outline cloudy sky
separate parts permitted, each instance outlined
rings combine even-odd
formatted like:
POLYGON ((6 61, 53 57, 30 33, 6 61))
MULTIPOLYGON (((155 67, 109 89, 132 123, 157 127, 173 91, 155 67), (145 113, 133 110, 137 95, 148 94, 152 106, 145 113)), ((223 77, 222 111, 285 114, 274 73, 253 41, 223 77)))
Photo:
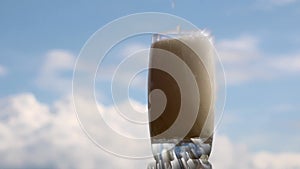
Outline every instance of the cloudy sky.
MULTIPOLYGON (((93 143, 81 129, 77 120, 72 99, 72 73, 75 62, 80 50, 91 35, 110 21, 129 14, 140 12, 166 12, 185 18, 200 28, 209 30, 214 37, 216 47, 223 62, 227 81, 227 99, 223 118, 217 130, 211 161, 216 168, 229 169, 247 168, 256 169, 291 169, 300 168, 300 133, 300 92, 299 88, 300 82, 300 25, 298 21, 300 16, 300 0, 272 0, 230 1, 176 0, 174 9, 170 0, 136 1, 92 1, 88 2, 80 1, 67 2, 57 1, 13 1, 5 0, 0 2, 0 104, 0 168, 104 168, 145 168, 150 159, 134 160, 116 156, 103 150, 93 143)), ((96 75, 96 96, 98 103, 97 107, 105 121, 114 131, 131 137, 148 135, 147 126, 138 127, 118 117, 106 94, 109 90, 106 75, 111 73, 114 66, 131 52, 148 47, 149 36, 129 40, 115 48, 108 54, 110 59, 105 60, 105 68, 96 75)), ((107 146, 119 151, 141 153, 150 151, 150 145, 138 146, 130 142, 126 146, 105 130, 105 125, 94 119, 88 119, 91 125, 96 125, 97 137, 107 146)), ((142 112, 145 110, 146 97, 145 93, 146 73, 142 72, 133 81, 129 93, 132 107, 142 112)), ((79 98, 88 112, 91 105, 83 98, 79 98)), ((126 103, 122 103, 118 106, 127 109, 126 103)), ((140 116, 147 117, 143 112, 140 116)))

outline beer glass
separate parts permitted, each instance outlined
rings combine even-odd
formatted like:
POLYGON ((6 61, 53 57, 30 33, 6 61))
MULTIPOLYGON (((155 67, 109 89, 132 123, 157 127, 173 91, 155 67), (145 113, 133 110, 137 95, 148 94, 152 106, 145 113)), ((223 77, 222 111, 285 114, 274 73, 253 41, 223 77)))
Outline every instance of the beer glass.
POLYGON ((215 54, 213 45, 210 36, 201 31, 191 31, 189 32, 180 32, 161 34, 154 34, 152 37, 152 43, 150 53, 148 81, 148 108, 149 126, 152 150, 155 162, 148 165, 148 168, 155 169, 201 169, 199 168, 208 169, 213 167, 208 161, 212 146, 214 130, 214 111, 216 87, 215 86, 215 54))

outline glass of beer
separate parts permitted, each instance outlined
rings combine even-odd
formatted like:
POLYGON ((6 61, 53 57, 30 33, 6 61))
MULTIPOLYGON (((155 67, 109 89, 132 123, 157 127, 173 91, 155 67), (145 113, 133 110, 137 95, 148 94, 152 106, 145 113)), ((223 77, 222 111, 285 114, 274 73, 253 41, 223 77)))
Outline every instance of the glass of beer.
POLYGON ((208 169, 213 167, 208 161, 212 146, 214 130, 214 120, 216 85, 215 84, 215 54, 213 45, 210 36, 201 31, 192 31, 190 32, 181 32, 161 34, 154 34, 152 37, 152 43, 150 53, 148 81, 148 112, 152 151, 156 162, 151 164, 147 168, 158 169, 166 169, 170 168, 175 169, 196 169, 201 168, 208 169))

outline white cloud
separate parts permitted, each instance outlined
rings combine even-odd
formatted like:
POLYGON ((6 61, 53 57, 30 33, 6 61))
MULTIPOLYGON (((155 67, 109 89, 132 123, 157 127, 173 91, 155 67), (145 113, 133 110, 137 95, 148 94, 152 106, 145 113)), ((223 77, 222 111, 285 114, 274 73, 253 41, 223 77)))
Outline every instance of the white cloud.
MULTIPOLYGON (((123 168, 124 166, 134 168, 140 168, 136 166, 142 166, 146 167, 147 162, 134 160, 124 159, 111 155, 96 147, 83 133, 76 118, 72 101, 70 97, 62 99, 49 106, 39 102, 31 93, 25 93, 1 99, 0 102, 0 157, 0 168, 66 168, 79 169, 84 168, 88 168, 92 169, 101 167, 106 168, 123 168)), ((136 145, 128 145, 124 146, 124 143, 119 140, 112 140, 107 132, 97 128, 97 132, 104 136, 102 139, 107 141, 110 145, 117 145, 119 150, 123 150, 129 149, 137 151, 147 151, 150 147, 143 146, 137 148, 136 145)), ((100 106, 105 113, 113 113, 110 107, 106 107, 100 106)), ((123 123, 118 123, 116 118, 113 125, 121 127, 123 123)), ((85 102, 87 112, 91 105, 85 102)), ((91 119, 89 121, 94 124, 98 122, 91 119)), ((131 128, 135 131, 140 131, 131 128)))
POLYGON ((252 152, 248 149, 246 145, 235 143, 225 136, 218 135, 215 139, 211 160, 215 168, 230 169, 241 169, 239 168, 248 169, 270 169, 268 168, 277 169, 284 169, 282 168, 289 169, 300 168, 300 161, 298 160, 300 157, 300 153, 290 152, 283 152, 275 153, 262 151, 260 152, 252 152))
POLYGON ((252 36, 244 35, 234 39, 229 39, 221 40, 216 43, 216 47, 218 51, 224 66, 227 82, 234 85, 244 83, 249 81, 258 80, 268 80, 283 77, 287 75, 296 75, 300 70, 300 54, 296 53, 285 55, 286 56, 269 55, 260 49, 260 42, 259 38, 252 36))
POLYGON ((270 112, 279 113, 295 112, 300 110, 299 107, 299 105, 296 105, 288 103, 280 103, 282 104, 278 104, 271 107, 273 108, 270 108, 270 112))
POLYGON ((294 4, 295 3, 299 2, 299 0, 256 0, 255 3, 257 9, 268 10, 278 7, 281 7, 294 4))
POLYGON ((279 71, 283 71, 293 73, 299 73, 300 71, 300 52, 298 55, 292 56, 284 56, 280 58, 276 59, 272 62, 270 63, 273 67, 278 69, 279 71))
POLYGON ((268 4, 273 5, 277 5, 277 6, 290 4, 299 1, 297 0, 259 0, 261 1, 268 4))
POLYGON ((0 65, 0 76, 5 76, 7 74, 7 70, 4 66, 0 65))
POLYGON ((259 43, 259 39, 255 37, 247 35, 242 36, 235 39, 227 39, 218 41, 216 45, 218 51, 222 61, 224 65, 226 77, 229 84, 238 84, 252 80, 252 79, 261 78, 261 76, 265 74, 260 72, 261 70, 256 68, 256 64, 262 59, 262 52, 258 49, 259 43))
POLYGON ((255 154, 255 156, 253 157, 253 161, 255 168, 262 169, 266 169, 270 168, 275 169, 281 169, 285 168, 290 169, 298 168, 300 167, 300 163, 299 158, 300 160, 300 154, 298 153, 284 153, 274 154, 267 152, 262 152, 255 154))
POLYGON ((41 69, 36 80, 37 85, 42 88, 47 90, 60 92, 65 93, 70 91, 71 87, 72 72, 75 61, 75 56, 71 53, 67 51, 63 50, 50 50, 52 51, 48 51, 45 55, 45 60, 43 64, 41 65, 41 69))
POLYGON ((246 146, 244 145, 238 144, 234 144, 228 137, 224 136, 216 136, 214 142, 212 154, 211 161, 214 167, 214 168, 219 169, 217 168, 226 169, 241 169, 239 168, 248 169, 254 169, 251 165, 251 158, 248 151, 246 146))
POLYGON ((122 55, 120 56, 127 57, 139 51, 145 49, 149 49, 147 48, 151 47, 144 44, 140 43, 129 43, 131 44, 127 44, 121 52, 120 54, 122 55))
POLYGON ((259 43, 259 39, 255 37, 247 35, 242 35, 242 36, 235 39, 225 40, 221 40, 217 43, 217 47, 220 53, 221 53, 222 61, 226 63, 238 63, 242 64, 246 62, 252 61, 256 59, 261 57, 257 47, 258 47, 259 43))
MULTIPOLYGON (((0 99, 0 157, 0 168, 66 168, 78 169, 85 168, 112 168, 137 168, 135 169, 145 168, 149 160, 132 160, 119 158, 109 154, 97 148, 88 140, 81 130, 78 124, 71 99, 68 97, 59 100, 52 105, 47 105, 40 102, 31 93, 26 93, 0 99)), ((259 151, 261 152, 253 152, 246 147, 248 146, 234 142, 224 135, 216 135, 211 160, 215 168, 230 169, 268 169, 266 168, 278 169, 287 168, 285 169, 300 168, 299 157, 300 159, 300 153, 294 152, 282 152, 282 153, 259 151)), ((125 145, 119 140, 112 140, 109 133, 98 127, 97 132, 112 145, 117 146, 119 150, 128 149, 135 151, 148 151, 150 146, 145 146, 125 145)), ((108 115, 113 114, 112 107, 102 106, 98 108, 108 115)), ((123 133, 126 128, 115 119, 114 127, 123 128, 123 133)), ((90 103, 84 103, 85 110, 89 111, 90 103)), ((98 123, 94 119, 90 119, 89 123, 98 123)), ((139 130, 131 129, 133 133, 139 130)))
POLYGON ((145 45, 141 43, 130 43, 125 46, 118 51, 122 57, 120 58, 116 58, 113 56, 105 58, 107 62, 103 61, 98 68, 97 77, 97 82, 101 83, 102 82, 112 82, 114 76, 115 82, 125 87, 130 84, 131 87, 135 87, 140 89, 144 89, 147 81, 147 77, 145 72, 138 72, 142 69, 147 69, 149 60, 149 54, 145 45))

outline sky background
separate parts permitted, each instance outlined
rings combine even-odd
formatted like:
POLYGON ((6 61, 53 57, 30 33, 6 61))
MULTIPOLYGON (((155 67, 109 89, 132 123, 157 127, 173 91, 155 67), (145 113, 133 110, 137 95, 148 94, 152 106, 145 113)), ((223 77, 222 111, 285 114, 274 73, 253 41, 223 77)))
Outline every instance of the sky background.
MULTIPOLYGON (((177 0, 173 9, 171 1, 163 0, 139 1, 135 0, 123 1, 118 0, 104 1, 27 1, 1 0, 0 5, 0 155, 0 168, 125 168, 145 168, 148 161, 124 159, 112 155, 96 147, 81 130, 76 118, 71 95, 73 66, 80 50, 91 35, 110 21, 126 15, 141 12, 165 12, 185 18, 200 28, 209 30, 214 37, 216 47, 223 62, 227 81, 227 101, 222 121, 217 131, 211 160, 215 168, 230 169, 240 168, 263 169, 267 168, 280 169, 289 169, 300 168, 300 122, 300 51, 299 47, 300 43, 300 0, 257 0, 233 1, 177 0)), ((126 41, 111 52, 107 65, 118 63, 119 59, 138 49, 147 48, 147 36, 126 41)), ((99 107, 111 121, 113 128, 122 132, 130 130, 114 119, 112 107, 105 99, 106 87, 99 87, 99 107)), ((145 72, 136 81, 137 89, 130 92, 135 106, 142 111, 145 107, 145 72)), ((110 144, 137 151, 148 151, 150 148, 119 145, 118 140, 108 140, 110 144)), ((145 132, 144 128, 138 129, 133 128, 133 133, 145 132)), ((106 78, 98 74, 100 85, 106 78)), ((108 134, 100 130, 104 137, 108 134)))

